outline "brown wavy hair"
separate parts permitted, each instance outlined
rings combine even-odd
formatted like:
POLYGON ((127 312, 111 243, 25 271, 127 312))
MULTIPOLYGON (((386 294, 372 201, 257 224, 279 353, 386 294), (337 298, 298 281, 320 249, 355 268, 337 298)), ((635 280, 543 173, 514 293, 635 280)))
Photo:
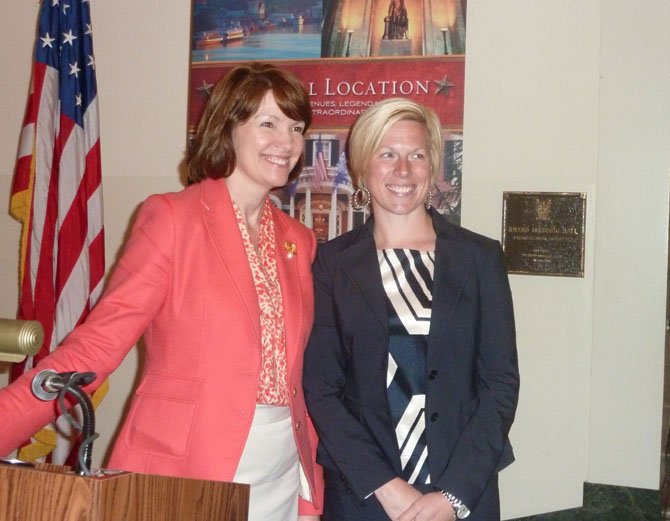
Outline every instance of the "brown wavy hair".
MULTIPOLYGON (((214 86, 199 122, 188 154, 187 165, 189 183, 195 183, 207 178, 217 179, 229 177, 234 171, 236 164, 233 140, 233 130, 255 114, 267 92, 271 91, 279 108, 288 118, 305 123, 303 136, 312 122, 311 106, 304 86, 296 76, 271 64, 253 63, 235 67, 214 86)), ((298 176, 303 166, 304 156, 302 155, 289 175, 289 182, 298 176)))

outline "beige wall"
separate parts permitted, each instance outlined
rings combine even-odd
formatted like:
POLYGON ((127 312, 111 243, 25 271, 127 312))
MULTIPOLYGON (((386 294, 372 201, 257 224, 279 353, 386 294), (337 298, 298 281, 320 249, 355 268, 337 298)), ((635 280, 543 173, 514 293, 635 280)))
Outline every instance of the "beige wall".
MULTIPOLYGON (((463 197, 463 225, 499 238, 503 190, 576 191, 588 193, 585 278, 511 276, 517 320, 522 387, 518 416, 511 434, 518 461, 500 476, 504 517, 517 517, 580 505, 583 481, 657 489, 659 482, 668 218, 668 174, 670 170, 670 56, 670 4, 664 0, 627 1, 564 0, 474 0, 469 2, 463 197)), ((181 0, 143 1, 119 0, 92 4, 100 105, 108 263, 116 256, 132 211, 148 193, 179 189, 178 168, 184 150, 188 64, 189 3, 181 0)), ((0 67, 3 72, 0 133, 0 199, 8 204, 11 175, 27 90, 36 2, 19 2, 0 19, 0 29, 6 44, 0 47, 0 67)), ((112 377, 112 391, 98 412, 100 438, 93 453, 98 464, 105 454, 135 375, 136 359, 133 354, 112 377)), ((0 317, 15 315, 18 224, 7 216, 0 218, 0 317)), ((0 367, 0 386, 7 381, 7 372, 0 367)))

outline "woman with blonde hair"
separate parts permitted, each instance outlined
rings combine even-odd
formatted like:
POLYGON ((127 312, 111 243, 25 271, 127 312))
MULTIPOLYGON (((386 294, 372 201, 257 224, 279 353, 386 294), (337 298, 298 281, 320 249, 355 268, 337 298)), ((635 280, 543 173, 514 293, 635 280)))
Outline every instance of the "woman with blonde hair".
POLYGON ((431 190, 440 172, 443 145, 438 117, 429 109, 406 99, 392 98, 365 110, 353 127, 348 143, 351 172, 356 188, 354 204, 373 208, 370 221, 320 247, 313 268, 315 292, 315 319, 305 355, 304 380, 306 402, 320 438, 317 460, 324 467, 325 489, 323 521, 450 520, 493 521, 500 518, 497 479, 498 471, 514 461, 508 434, 515 415, 519 383, 511 293, 499 243, 452 224, 432 208, 431 190))

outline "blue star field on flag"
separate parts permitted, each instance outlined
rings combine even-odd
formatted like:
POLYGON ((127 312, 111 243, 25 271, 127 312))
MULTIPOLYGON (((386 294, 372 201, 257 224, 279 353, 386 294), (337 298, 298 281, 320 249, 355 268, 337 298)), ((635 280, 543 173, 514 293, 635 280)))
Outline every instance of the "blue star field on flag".
POLYGON ((60 71, 60 111, 83 127, 83 116, 89 104, 96 96, 95 60, 93 50, 90 8, 88 0, 46 0, 43 4, 39 17, 38 38, 35 51, 35 60, 46 64, 60 71))

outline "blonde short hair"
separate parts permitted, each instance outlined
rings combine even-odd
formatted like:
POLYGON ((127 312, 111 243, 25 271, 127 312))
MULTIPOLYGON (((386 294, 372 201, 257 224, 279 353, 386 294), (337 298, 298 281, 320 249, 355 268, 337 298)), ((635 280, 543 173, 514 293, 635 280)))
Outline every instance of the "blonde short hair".
POLYGON ((403 98, 389 98, 370 107, 361 114, 352 128, 348 142, 349 163, 351 176, 355 186, 359 187, 364 184, 368 174, 369 163, 374 153, 385 134, 394 124, 400 121, 415 121, 423 125, 425 129, 431 168, 432 183, 436 181, 442 161, 442 138, 441 125, 439 119, 433 110, 413 101, 403 98))

